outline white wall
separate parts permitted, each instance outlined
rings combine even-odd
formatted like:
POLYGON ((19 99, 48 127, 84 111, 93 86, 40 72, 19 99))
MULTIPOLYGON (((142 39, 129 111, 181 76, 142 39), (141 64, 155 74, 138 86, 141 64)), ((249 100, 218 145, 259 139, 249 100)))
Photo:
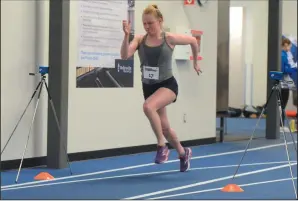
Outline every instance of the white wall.
MULTIPOLYGON (((250 1, 239 1, 233 0, 231 2, 231 6, 240 6, 244 7, 244 31, 243 35, 244 39, 244 65, 252 65, 253 78, 253 82, 252 105, 262 105, 266 102, 267 80, 267 55, 268 33, 268 0, 250 1)), ((297 1, 293 1, 283 1, 282 28, 282 32, 285 34, 291 34, 297 36, 297 1)), ((288 108, 292 108, 291 101, 291 97, 290 99, 288 108)), ((243 78, 239 77, 241 79, 243 78)))
POLYGON ((293 35, 297 37, 297 1, 293 0, 283 0, 283 15, 282 13, 283 22, 282 29, 284 34, 289 34, 293 35))
POLYGON ((243 7, 230 7, 230 38, 229 45, 230 49, 229 56, 229 106, 239 108, 243 107, 244 103, 244 89, 245 83, 244 76, 243 47, 243 7))
MULTIPOLYGON (((1 4, 1 151, 9 137, 30 99, 36 87, 38 79, 28 74, 31 72, 37 72, 37 67, 38 60, 37 56, 42 54, 37 54, 38 43, 38 37, 36 37, 36 1, 2 1, 1 4)), ((43 156, 46 154, 46 100, 42 97, 38 110, 33 130, 29 140, 28 149, 25 158, 43 156)), ((1 158, 1 160, 17 159, 21 158, 27 138, 36 100, 34 98, 24 117, 1 158)))
MULTIPOLYGON (((131 89, 77 89, 75 83, 76 51, 70 51, 69 94, 69 111, 68 148, 69 152, 75 152, 106 149, 112 148, 142 145, 156 143, 155 138, 148 121, 143 114, 142 105, 144 101, 143 99, 140 78, 139 62, 136 54, 135 59, 135 87, 131 89)), ((165 24, 171 31, 175 31, 175 26, 184 25, 192 28, 204 30, 204 55, 205 60, 202 63, 204 74, 198 77, 190 64, 182 64, 178 67, 174 64, 174 72, 180 85, 178 101, 169 107, 168 112, 172 127, 177 131, 180 140, 188 140, 215 137, 215 132, 216 126, 215 122, 216 92, 216 57, 217 43, 216 39, 217 33, 217 1, 210 1, 207 8, 199 10, 199 7, 191 8, 183 8, 183 1, 136 1, 135 16, 136 21, 135 24, 137 33, 144 32, 141 20, 141 14, 144 8, 150 3, 157 3, 164 15, 166 24, 165 24), (184 112, 187 116, 187 123, 183 123, 183 116, 184 112)), ((76 18, 77 12, 76 1, 71 1, 71 18, 70 30, 77 30, 76 18)), ((77 33, 74 31, 70 33, 70 50, 77 50, 76 42, 77 33)))
MULTIPOLYGON (((238 1, 234 0, 236 1, 231 1, 231 6, 240 6, 244 8, 243 27, 245 31, 243 33, 244 41, 243 45, 244 51, 244 65, 240 67, 242 68, 246 65, 252 65, 253 79, 253 83, 252 104, 256 105, 263 104, 266 99, 266 84, 267 52, 267 41, 268 13, 268 0, 252 1, 238 1)), ((243 76, 239 76, 238 79, 243 79, 243 76)))

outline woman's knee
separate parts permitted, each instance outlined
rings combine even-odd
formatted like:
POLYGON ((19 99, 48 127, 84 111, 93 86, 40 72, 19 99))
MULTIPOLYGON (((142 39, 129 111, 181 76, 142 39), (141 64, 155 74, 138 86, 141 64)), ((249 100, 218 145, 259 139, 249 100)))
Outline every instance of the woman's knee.
POLYGON ((149 102, 145 101, 145 103, 143 105, 143 110, 146 115, 152 114, 151 113, 156 111, 156 109, 154 105, 149 102))

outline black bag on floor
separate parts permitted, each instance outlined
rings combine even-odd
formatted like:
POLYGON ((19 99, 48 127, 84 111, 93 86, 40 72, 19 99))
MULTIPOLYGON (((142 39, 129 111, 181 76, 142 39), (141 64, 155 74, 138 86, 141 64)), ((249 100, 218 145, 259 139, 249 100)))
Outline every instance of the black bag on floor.
POLYGON ((255 107, 250 105, 246 105, 243 109, 242 114, 243 112, 243 116, 247 118, 251 118, 253 116, 259 117, 259 116, 261 113, 261 111, 255 107))
POLYGON ((238 108, 229 107, 228 110, 230 118, 231 117, 240 117, 242 113, 242 110, 238 108))

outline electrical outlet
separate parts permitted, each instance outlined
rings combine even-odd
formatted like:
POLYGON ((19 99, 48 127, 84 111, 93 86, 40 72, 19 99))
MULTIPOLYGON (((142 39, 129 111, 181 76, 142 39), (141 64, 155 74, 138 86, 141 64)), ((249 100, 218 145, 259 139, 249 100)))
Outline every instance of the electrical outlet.
POLYGON ((184 113, 183 116, 183 121, 185 124, 187 120, 186 116, 187 117, 186 113, 184 113))

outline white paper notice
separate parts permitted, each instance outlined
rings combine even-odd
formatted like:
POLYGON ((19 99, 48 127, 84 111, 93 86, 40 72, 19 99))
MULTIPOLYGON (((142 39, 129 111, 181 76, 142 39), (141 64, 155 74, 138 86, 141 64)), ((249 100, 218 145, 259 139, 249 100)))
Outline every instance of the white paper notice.
MULTIPOLYGON (((189 60, 192 53, 191 49, 189 45, 180 45, 175 47, 174 55, 176 60, 189 60)), ((176 29, 176 33, 178 34, 182 34, 191 36, 191 33, 189 28, 177 26, 176 29)))
POLYGON ((85 67, 88 66, 96 67, 115 68, 115 59, 120 59, 120 50, 123 39, 122 22, 123 20, 127 19, 128 8, 127 1, 119 0, 82 0, 78 2, 79 13, 78 11, 78 32, 79 30, 78 39, 78 62, 77 66, 85 67))

